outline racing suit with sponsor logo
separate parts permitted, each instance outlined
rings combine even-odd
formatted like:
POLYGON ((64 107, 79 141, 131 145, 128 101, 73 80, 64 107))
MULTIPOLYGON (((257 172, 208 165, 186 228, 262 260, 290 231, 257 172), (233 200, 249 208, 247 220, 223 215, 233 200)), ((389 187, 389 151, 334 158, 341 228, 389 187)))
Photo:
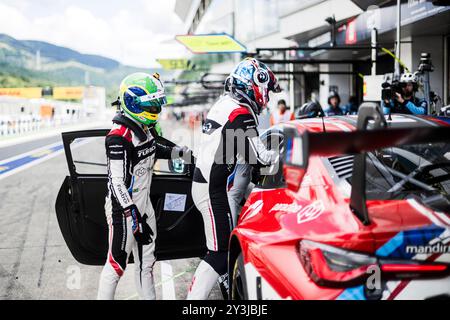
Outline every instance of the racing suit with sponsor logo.
POLYGON ((133 252, 135 267, 135 282, 140 299, 156 299, 153 278, 153 272, 156 231, 155 213, 150 200, 150 189, 155 158, 164 159, 170 159, 172 152, 172 148, 164 144, 162 138, 158 137, 154 130, 150 130, 146 127, 139 124, 122 114, 118 114, 113 120, 113 126, 105 141, 107 157, 108 179, 108 192, 105 204, 105 211, 109 228, 109 249, 106 263, 101 274, 98 292, 98 299, 113 299, 118 282, 125 270, 130 253, 133 252), (130 209, 134 204, 145 221, 150 227, 151 240, 149 245, 142 245, 135 240, 132 229, 133 220, 130 209))
POLYGON ((268 166, 278 160, 278 152, 267 150, 258 135, 256 117, 247 106, 241 105, 228 95, 223 95, 210 110, 204 123, 200 144, 201 148, 197 153, 197 159, 192 188, 192 194, 195 205, 202 214, 203 218, 207 245, 209 251, 195 272, 192 284, 187 299, 206 299, 219 276, 224 279, 227 273, 227 256, 229 236, 233 227, 233 220, 227 194, 229 177, 233 174, 239 156, 245 163, 257 166, 268 166))

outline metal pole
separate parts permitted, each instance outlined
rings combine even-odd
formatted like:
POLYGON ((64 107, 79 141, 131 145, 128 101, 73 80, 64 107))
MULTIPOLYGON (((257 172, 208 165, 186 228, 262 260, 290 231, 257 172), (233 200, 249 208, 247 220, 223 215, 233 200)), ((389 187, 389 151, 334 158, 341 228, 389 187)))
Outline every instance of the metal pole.
POLYGON ((289 67, 291 74, 289 77, 290 81, 289 80, 290 92, 290 97, 291 103, 290 110, 293 114, 294 113, 295 107, 295 90, 294 75, 292 74, 294 71, 294 64, 290 64, 289 67))
POLYGON ((377 49, 378 33, 376 28, 374 28, 372 29, 371 38, 371 44, 372 48, 371 55, 372 68, 371 69, 371 75, 376 75, 377 63, 377 49))
MULTIPOLYGON (((401 0, 397 0, 397 20, 396 41, 396 51, 395 55, 396 55, 398 59, 400 59, 401 51, 400 47, 401 39, 401 0)), ((396 58, 395 63, 394 79, 399 79, 400 77, 400 64, 398 60, 396 58)))
MULTIPOLYGON (((288 75, 289 81, 289 92, 290 108, 291 112, 294 112, 294 100, 295 96, 294 89, 294 77, 292 73, 294 70, 294 64, 292 63, 290 63, 286 65, 286 70, 288 75)), ((287 60, 289 60, 289 51, 285 51, 284 58, 287 60)))

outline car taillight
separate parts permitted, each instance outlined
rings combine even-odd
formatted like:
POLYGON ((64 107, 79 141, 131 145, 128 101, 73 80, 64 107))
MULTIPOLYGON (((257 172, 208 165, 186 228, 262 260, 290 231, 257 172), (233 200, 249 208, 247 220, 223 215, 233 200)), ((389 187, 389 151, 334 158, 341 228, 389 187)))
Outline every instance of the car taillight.
POLYGON ((303 266, 313 281, 320 285, 327 286, 346 286, 359 283, 365 279, 369 275, 367 271, 369 267, 377 264, 377 259, 366 255, 341 249, 331 246, 307 240, 300 241, 300 258, 303 266))
POLYGON ((437 273, 444 272, 448 270, 448 266, 441 264, 432 264, 404 263, 400 263, 394 264, 390 263, 381 264, 381 270, 386 273, 394 273, 398 274, 403 273, 437 273))
POLYGON ((415 278, 431 276, 440 276, 450 273, 450 267, 448 264, 409 260, 405 261, 381 259, 367 255, 338 248, 328 245, 308 240, 302 240, 300 243, 300 259, 304 268, 312 280, 316 283, 323 286, 338 287, 361 284, 369 276, 373 274, 373 270, 368 270, 370 266, 375 266, 382 272, 384 279, 395 278, 415 278))

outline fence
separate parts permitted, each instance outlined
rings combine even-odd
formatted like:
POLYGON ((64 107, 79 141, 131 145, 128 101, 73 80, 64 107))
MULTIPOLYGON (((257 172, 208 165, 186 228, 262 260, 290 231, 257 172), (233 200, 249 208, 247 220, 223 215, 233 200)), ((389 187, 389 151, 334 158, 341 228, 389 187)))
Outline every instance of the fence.
POLYGON ((43 99, 29 99, 4 96, 0 96, 0 138, 8 136, 17 135, 28 133, 37 132, 44 129, 55 128, 69 124, 75 124, 81 121, 86 121, 86 114, 81 104, 77 103, 66 102, 43 99))

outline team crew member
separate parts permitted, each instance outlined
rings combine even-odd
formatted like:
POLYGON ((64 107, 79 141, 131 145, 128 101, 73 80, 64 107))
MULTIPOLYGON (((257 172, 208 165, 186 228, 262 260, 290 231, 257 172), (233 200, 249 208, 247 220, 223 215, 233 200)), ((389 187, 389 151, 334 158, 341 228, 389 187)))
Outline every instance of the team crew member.
POLYGON ((393 100, 386 100, 382 101, 381 105, 382 105, 384 114, 396 113, 405 114, 422 115, 426 114, 427 106, 427 102, 423 99, 419 99, 414 96, 414 93, 417 89, 417 76, 411 73, 406 73, 401 76, 400 81, 401 86, 402 84, 402 93, 395 92, 394 102, 393 100))
POLYGON ((120 110, 113 120, 113 127, 105 141, 107 157, 108 177, 108 192, 105 204, 105 211, 109 228, 109 249, 106 263, 101 274, 98 292, 98 299, 113 299, 118 282, 125 270, 130 253, 133 252, 135 264, 135 282, 140 299, 156 299, 153 272, 156 231, 155 214, 150 199, 150 188, 155 158, 169 159, 173 154, 181 152, 182 148, 172 147, 162 138, 157 135, 155 128, 161 109, 166 103, 166 98, 163 85, 157 74, 152 76, 144 73, 135 73, 125 78, 121 83, 119 102, 120 110))
POLYGON ((280 99, 282 100, 279 100, 277 106, 278 106, 278 110, 272 113, 270 117, 270 122, 271 126, 281 123, 287 122, 295 119, 294 115, 291 111, 287 109, 286 101, 284 99, 280 99))
POLYGON ((248 58, 241 62, 231 74, 228 83, 230 87, 229 92, 220 98, 210 110, 203 127, 200 144, 202 148, 197 154, 197 160, 192 189, 192 194, 195 205, 203 215, 208 252, 197 268, 188 295, 187 299, 206 299, 219 277, 226 283, 228 242, 233 224, 227 194, 227 187, 228 177, 233 173, 238 156, 248 164, 265 166, 278 162, 278 152, 267 150, 257 134, 257 115, 267 106, 270 91, 279 92, 280 88, 274 75, 268 67, 254 59, 248 58))
POLYGON ((344 113, 340 106, 341 100, 339 95, 337 92, 331 91, 328 97, 328 107, 325 111, 326 116, 336 116, 343 115, 344 113))

